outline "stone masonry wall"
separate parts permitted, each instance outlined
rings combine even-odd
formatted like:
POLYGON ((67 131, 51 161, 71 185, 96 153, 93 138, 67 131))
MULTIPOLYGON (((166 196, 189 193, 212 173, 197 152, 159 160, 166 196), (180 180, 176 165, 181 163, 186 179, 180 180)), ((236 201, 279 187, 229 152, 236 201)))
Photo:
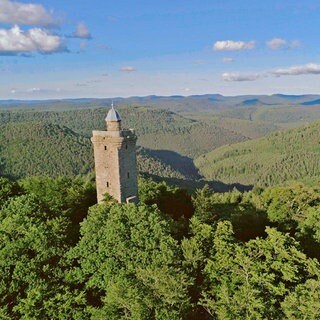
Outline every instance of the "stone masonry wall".
POLYGON ((120 131, 93 131, 93 137, 91 138, 94 148, 96 183, 98 203, 102 201, 105 193, 107 193, 114 197, 119 202, 126 202, 127 198, 132 197, 137 197, 133 200, 137 203, 138 197, 137 176, 136 153, 136 136, 131 130, 122 130, 120 131))

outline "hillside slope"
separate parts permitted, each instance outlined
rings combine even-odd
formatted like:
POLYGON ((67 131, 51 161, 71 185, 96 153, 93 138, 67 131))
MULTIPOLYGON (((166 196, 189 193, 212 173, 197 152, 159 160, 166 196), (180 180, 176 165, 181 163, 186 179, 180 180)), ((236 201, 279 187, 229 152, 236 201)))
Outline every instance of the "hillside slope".
MULTIPOLYGON (((0 125, 0 175, 7 175, 16 178, 24 177, 32 175, 46 175, 54 177, 61 176, 67 176, 84 175, 93 171, 94 162, 91 142, 89 138, 80 135, 68 128, 48 123, 23 122, 0 125)), ((139 148, 137 153, 138 169, 141 174, 153 175, 167 178, 186 179, 190 178, 188 171, 181 169, 174 169, 155 155, 153 151, 142 148, 139 148)))
MULTIPOLYGON (((139 107, 127 106, 118 108, 123 120, 123 127, 127 127, 134 128, 138 136, 138 145, 143 147, 152 149, 173 151, 187 157, 194 158, 225 144, 243 141, 249 139, 231 129, 227 129, 215 123, 209 123, 205 121, 189 119, 167 110, 157 110, 147 107, 139 107)), ((105 130, 105 124, 104 119, 109 108, 83 109, 68 111, 4 111, 0 112, 0 124, 31 121, 51 123, 61 126, 65 126, 78 133, 85 136, 90 137, 93 130, 105 130)))
POLYGON ((195 160, 195 164, 206 179, 210 180, 214 179, 219 180, 225 183, 235 183, 248 184, 260 186, 272 185, 290 180, 297 180, 314 181, 320 178, 320 121, 310 125, 275 133, 262 138, 222 147, 199 157, 195 160))
POLYGON ((61 127, 53 124, 37 123, 27 122, 29 123, 12 123, 0 126, 0 144, 1 174, 4 174, 16 177, 44 174, 52 176, 85 174, 92 169, 92 156, 90 151, 91 147, 89 139, 82 136, 65 127, 61 127))

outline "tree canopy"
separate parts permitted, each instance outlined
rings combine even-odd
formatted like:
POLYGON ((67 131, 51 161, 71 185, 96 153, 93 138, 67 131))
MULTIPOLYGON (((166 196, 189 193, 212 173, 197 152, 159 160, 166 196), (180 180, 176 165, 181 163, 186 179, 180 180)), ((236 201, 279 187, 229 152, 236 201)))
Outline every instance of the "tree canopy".
POLYGON ((244 193, 235 190, 224 194, 215 193, 207 186, 191 195, 184 190, 148 180, 140 180, 140 204, 119 204, 109 197, 102 204, 96 205, 94 186, 90 180, 65 178, 32 177, 14 182, 4 178, 0 179, 0 319, 149 319, 160 320, 191 319, 316 319, 320 317, 319 298, 320 293, 319 234, 319 202, 318 189, 295 183, 287 186, 258 189, 244 193))

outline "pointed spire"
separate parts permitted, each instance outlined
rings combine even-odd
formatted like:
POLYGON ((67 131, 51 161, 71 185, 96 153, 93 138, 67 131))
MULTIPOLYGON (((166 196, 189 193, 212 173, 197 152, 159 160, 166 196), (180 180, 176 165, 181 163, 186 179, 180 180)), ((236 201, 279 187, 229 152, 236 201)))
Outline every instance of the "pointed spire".
POLYGON ((118 112, 114 109, 114 104, 112 99, 111 108, 108 113, 106 119, 105 117, 105 121, 113 121, 120 122, 121 120, 121 118, 118 112))

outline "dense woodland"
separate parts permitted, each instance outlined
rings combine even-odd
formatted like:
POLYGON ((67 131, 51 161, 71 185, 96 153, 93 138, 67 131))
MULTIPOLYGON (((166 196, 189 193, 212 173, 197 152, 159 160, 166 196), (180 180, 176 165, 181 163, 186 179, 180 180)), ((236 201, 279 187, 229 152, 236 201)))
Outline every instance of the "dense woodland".
POLYGON ((320 243, 319 226, 320 195, 318 189, 299 184, 250 191, 243 194, 237 191, 222 194, 214 193, 207 187, 200 189, 191 196, 184 190, 148 180, 140 180, 140 205, 118 204, 107 197, 104 204, 96 205, 94 186, 90 181, 82 179, 35 177, 12 182, 2 177, 0 183, 0 319, 227 319, 316 319, 320 317, 320 266, 319 261, 320 243))
MULTIPOLYGON (((248 139, 240 133, 221 127, 214 123, 210 123, 203 121, 190 119, 167 110, 159 110, 148 107, 140 107, 124 106, 118 108, 123 120, 123 126, 135 129, 139 138, 139 145, 148 148, 159 150, 169 150, 177 152, 182 155, 190 157, 195 157, 227 143, 238 142, 248 139)), ((105 124, 104 120, 109 107, 106 108, 99 108, 72 110, 54 111, 28 110, 12 110, 0 111, 0 124, 27 122, 43 122, 67 127, 73 131, 90 138, 93 130, 105 130, 105 124)))
MULTIPOLYGON (((282 131, 298 125, 302 107, 294 107, 281 117, 286 107, 256 107, 251 99, 243 109, 229 108, 212 112, 195 113, 193 108, 181 115, 161 108, 124 106, 120 108, 124 126, 135 128, 139 137, 137 153, 139 170, 139 205, 119 204, 107 195, 103 204, 97 205, 93 171, 92 145, 89 138, 92 129, 103 129, 106 108, 77 108, 68 111, 68 101, 43 110, 36 102, 31 109, 0 110, 0 319, 50 320, 115 319, 155 320, 302 319, 320 319, 320 244, 319 123, 282 131), (249 185, 250 191, 241 192, 236 189, 221 194, 213 190, 231 189, 231 183, 239 187, 249 185), (188 186, 189 190, 172 185, 188 186), (277 113, 280 121, 274 122, 277 113)), ((317 117, 318 107, 303 110, 307 117, 317 117)))
MULTIPOLYGON (((66 127, 44 122, 19 122, 0 125, 0 165, 1 175, 5 175, 15 179, 35 175, 47 175, 52 177, 61 176, 69 176, 86 175, 93 176, 93 156, 92 143, 88 137, 78 134, 66 127)), ((176 170, 161 159, 165 156, 144 148, 140 147, 137 150, 137 157, 139 172, 143 175, 149 175, 158 176, 164 178, 172 178, 183 180, 192 177, 193 166, 192 161, 181 166, 176 170)), ((178 168, 178 163, 181 157, 174 158, 174 154, 170 153, 173 162, 178 168)))
POLYGON ((320 143, 320 122, 316 122, 309 125, 289 130, 274 133, 262 138, 228 146, 224 146, 204 155, 200 156, 195 162, 201 173, 209 180, 213 179, 220 180, 226 183, 237 182, 257 186, 267 186, 281 183, 292 180, 301 180, 311 184, 318 182, 320 177, 320 143))

